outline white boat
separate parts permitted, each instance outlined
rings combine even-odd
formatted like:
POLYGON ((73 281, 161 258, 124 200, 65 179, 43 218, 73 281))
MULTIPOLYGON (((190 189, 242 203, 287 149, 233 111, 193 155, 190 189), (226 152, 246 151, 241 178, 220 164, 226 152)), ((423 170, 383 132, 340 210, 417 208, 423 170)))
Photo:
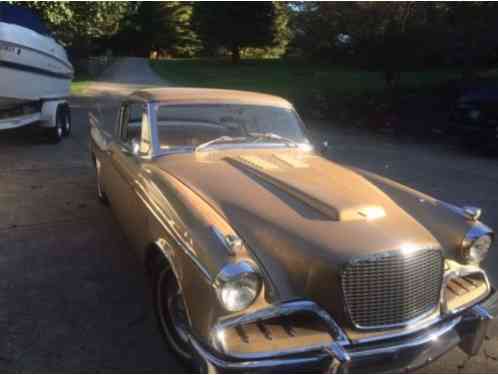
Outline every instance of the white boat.
POLYGON ((63 99, 69 97, 70 83, 74 74, 73 68, 68 59, 65 49, 52 38, 38 17, 26 8, 4 4, 0 4, 0 112, 20 107, 24 104, 63 99))

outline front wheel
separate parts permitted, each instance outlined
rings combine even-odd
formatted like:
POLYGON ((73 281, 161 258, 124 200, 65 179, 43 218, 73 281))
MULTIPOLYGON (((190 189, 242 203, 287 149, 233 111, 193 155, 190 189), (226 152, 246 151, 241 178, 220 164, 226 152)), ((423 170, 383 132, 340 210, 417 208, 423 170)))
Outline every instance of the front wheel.
POLYGON ((174 272, 169 267, 163 267, 154 274, 154 307, 158 320, 160 330, 164 339, 168 345, 181 361, 185 364, 192 365, 192 353, 190 344, 187 335, 189 329, 189 325, 183 295, 176 279, 174 272))

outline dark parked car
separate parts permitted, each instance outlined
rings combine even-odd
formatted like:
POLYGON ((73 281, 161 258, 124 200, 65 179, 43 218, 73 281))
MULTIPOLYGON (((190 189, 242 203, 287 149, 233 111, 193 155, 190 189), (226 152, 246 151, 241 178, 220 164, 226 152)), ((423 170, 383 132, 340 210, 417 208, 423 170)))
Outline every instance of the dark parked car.
POLYGON ((498 86, 485 86, 466 90, 458 99, 453 113, 451 117, 451 125, 449 129, 451 134, 459 136, 464 144, 474 148, 486 151, 497 149, 498 141, 498 86))
POLYGON ((480 209, 456 207, 369 172, 347 168, 322 157, 308 140, 306 128, 290 103, 278 97, 248 92, 203 89, 170 88, 138 91, 123 102, 113 135, 103 131, 92 116, 90 150, 96 169, 96 190, 101 200, 109 203, 153 281, 155 307, 163 336, 179 357, 204 371, 311 372, 376 372, 413 370, 434 360, 458 345, 471 356, 478 352, 486 335, 496 334, 497 294, 480 265, 495 238, 492 230, 479 221, 480 209))

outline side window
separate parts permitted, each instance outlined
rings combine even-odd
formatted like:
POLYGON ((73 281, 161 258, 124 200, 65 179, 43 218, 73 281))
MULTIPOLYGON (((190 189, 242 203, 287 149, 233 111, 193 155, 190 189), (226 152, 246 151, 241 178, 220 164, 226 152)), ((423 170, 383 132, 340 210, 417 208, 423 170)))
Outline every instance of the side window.
POLYGON ((142 125, 144 121, 146 113, 146 109, 144 103, 128 103, 122 107, 121 116, 121 126, 120 137, 122 142, 132 147, 132 143, 136 143, 141 144, 142 139, 142 125))

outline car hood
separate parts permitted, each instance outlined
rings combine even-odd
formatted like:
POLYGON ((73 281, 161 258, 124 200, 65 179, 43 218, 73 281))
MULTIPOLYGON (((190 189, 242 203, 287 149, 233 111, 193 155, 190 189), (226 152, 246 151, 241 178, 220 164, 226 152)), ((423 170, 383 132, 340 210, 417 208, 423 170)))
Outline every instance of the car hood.
POLYGON ((257 262, 261 265, 272 284, 275 298, 285 300, 296 298, 309 298, 340 314, 337 302, 341 297, 339 285, 339 270, 342 265, 355 258, 382 252, 400 249, 406 246, 438 248, 440 244, 426 228, 380 188, 363 175, 314 154, 285 150, 219 151, 167 156, 157 161, 158 167, 179 180, 199 195, 227 219, 249 247, 257 262))

